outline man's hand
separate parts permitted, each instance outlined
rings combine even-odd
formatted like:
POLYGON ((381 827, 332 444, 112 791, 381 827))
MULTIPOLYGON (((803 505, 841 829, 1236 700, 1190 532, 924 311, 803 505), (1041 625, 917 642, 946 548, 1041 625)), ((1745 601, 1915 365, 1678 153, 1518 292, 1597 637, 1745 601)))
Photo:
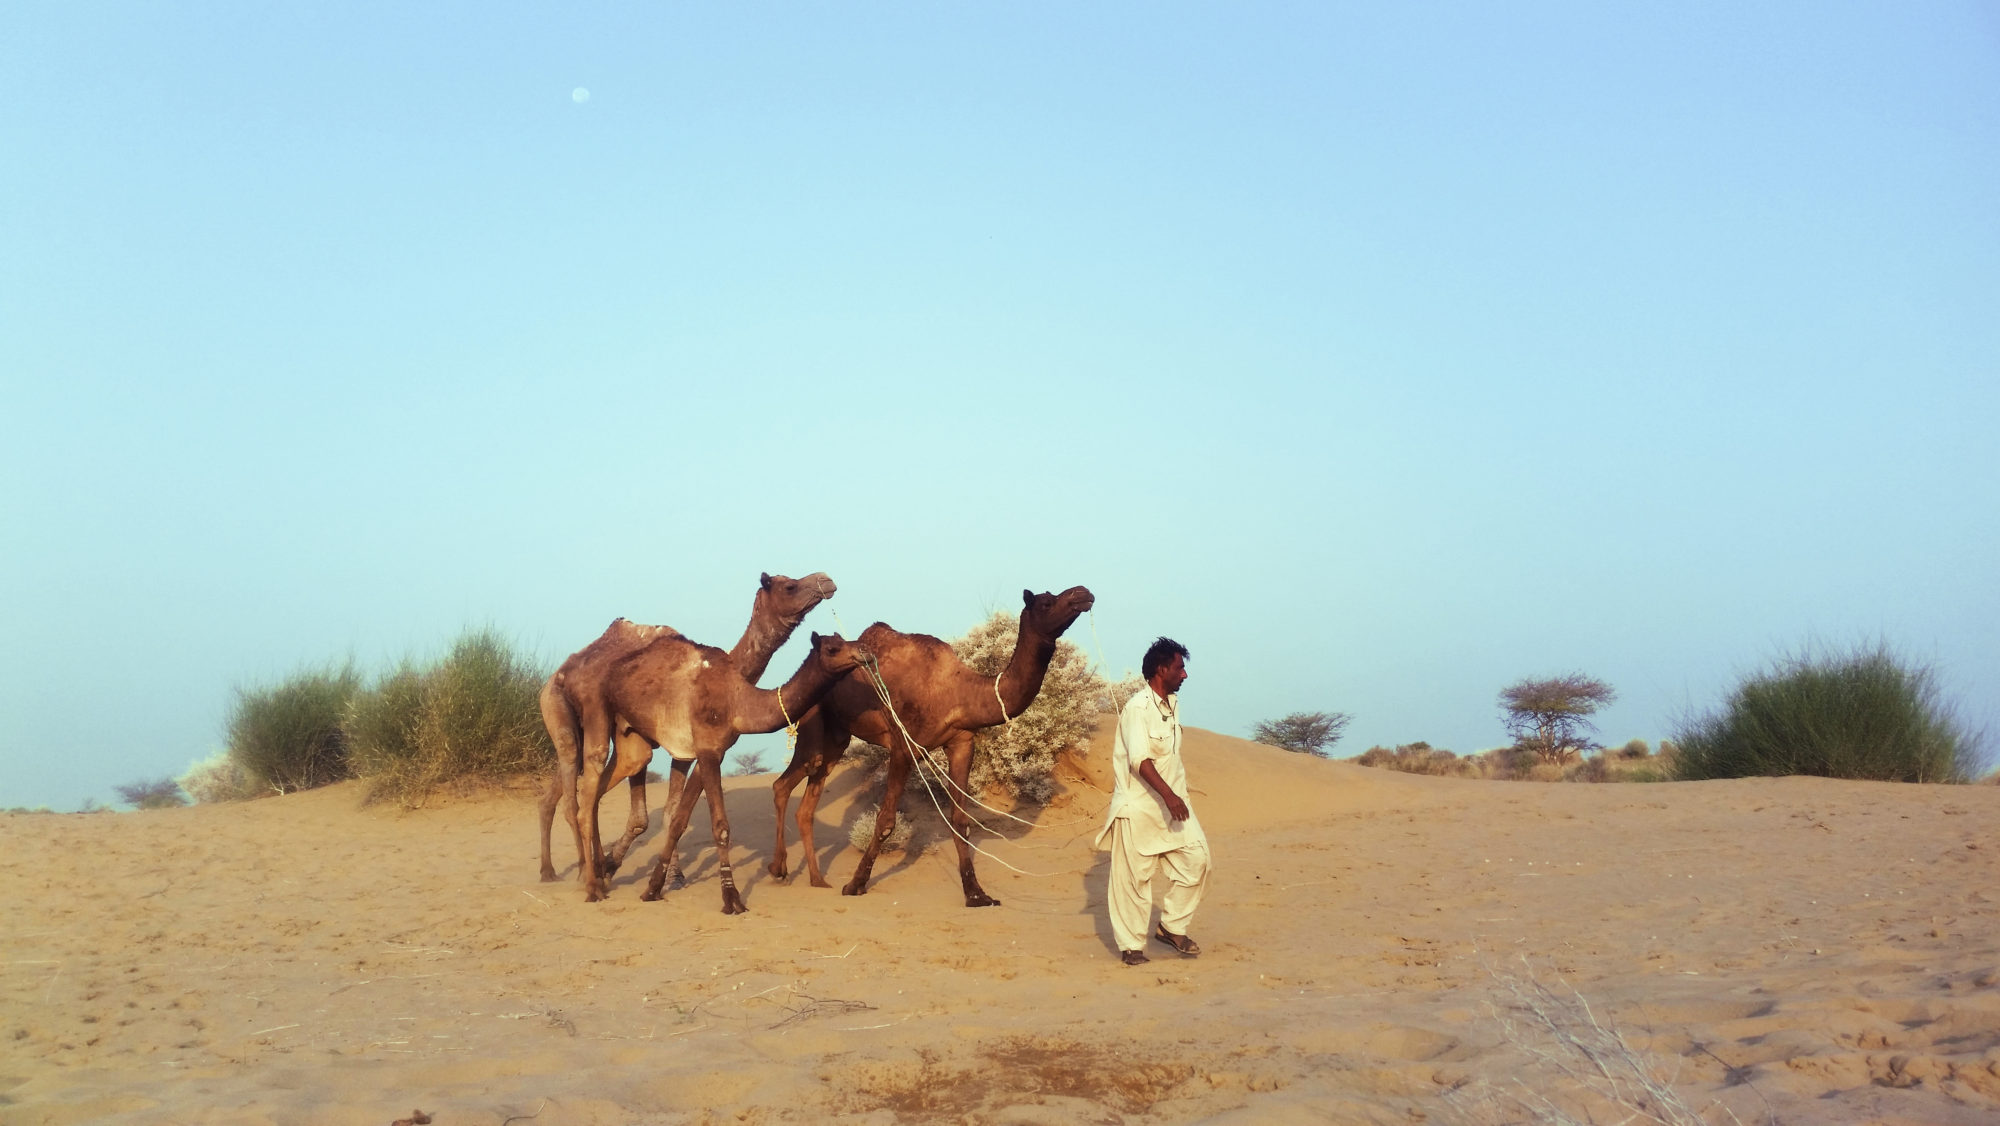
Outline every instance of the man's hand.
POLYGON ((1189 819, 1188 805, 1163 781, 1152 760, 1143 760, 1139 768, 1139 773, 1144 781, 1163 801, 1171 818, 1177 822, 1183 822, 1189 819))

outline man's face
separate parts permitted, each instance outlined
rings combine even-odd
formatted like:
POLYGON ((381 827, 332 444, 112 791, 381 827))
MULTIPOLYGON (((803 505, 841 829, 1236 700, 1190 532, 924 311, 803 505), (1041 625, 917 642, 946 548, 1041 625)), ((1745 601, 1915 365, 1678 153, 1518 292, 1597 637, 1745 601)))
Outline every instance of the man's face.
POLYGON ((1161 666, 1159 674, 1164 693, 1170 695, 1178 692, 1187 679, 1188 675, 1182 655, 1175 653, 1165 665, 1161 666))

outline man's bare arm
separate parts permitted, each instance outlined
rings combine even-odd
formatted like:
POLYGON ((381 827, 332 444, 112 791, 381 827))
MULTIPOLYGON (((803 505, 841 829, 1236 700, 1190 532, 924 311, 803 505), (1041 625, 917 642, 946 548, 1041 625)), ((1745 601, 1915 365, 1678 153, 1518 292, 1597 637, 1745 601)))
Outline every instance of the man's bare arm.
POLYGON ((1160 775, 1151 759, 1141 761, 1138 772, 1148 786, 1158 794, 1165 804, 1170 815, 1174 821, 1183 822, 1187 820, 1189 815, 1188 808, 1183 800, 1171 790, 1160 775))

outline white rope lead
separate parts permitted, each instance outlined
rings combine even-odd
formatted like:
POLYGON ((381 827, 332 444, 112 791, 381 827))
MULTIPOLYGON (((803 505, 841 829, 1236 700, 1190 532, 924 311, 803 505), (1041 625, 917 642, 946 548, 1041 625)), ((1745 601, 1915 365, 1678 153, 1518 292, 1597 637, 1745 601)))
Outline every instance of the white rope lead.
MULTIPOLYGON (((933 805, 954 837, 981 855, 1016 873, 1037 878, 1049 878, 1069 874, 1064 872, 1033 872, 1018 867, 978 845, 967 833, 961 833, 951 820, 939 801, 924 767, 928 765, 933 772, 937 770, 936 764, 929 761, 930 750, 914 740, 896 712, 887 690, 887 686, 871 662, 869 669, 877 691, 911 754, 913 763, 918 769, 918 774, 933 805)), ((959 787, 948 779, 947 793, 959 787)), ((991 829, 980 823, 981 830, 993 833, 991 829)), ((967 817, 977 824, 977 820, 967 811, 967 817)), ((963 806, 958 806, 961 812, 965 812, 963 806)), ((1004 811, 993 810, 1004 815, 1004 811)), ((1033 823, 1023 822, 1031 827, 1033 823)))

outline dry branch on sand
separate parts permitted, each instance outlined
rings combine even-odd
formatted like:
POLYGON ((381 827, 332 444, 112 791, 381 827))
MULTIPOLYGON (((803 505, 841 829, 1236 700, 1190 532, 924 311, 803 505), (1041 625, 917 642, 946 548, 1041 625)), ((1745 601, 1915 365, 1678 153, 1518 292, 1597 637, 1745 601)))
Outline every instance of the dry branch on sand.
POLYGON ((1741 1126, 1741 1119, 1718 1101, 1696 1110, 1675 1090, 1675 1075, 1633 1047, 1615 1023, 1599 1015, 1582 995, 1558 976, 1553 986, 1539 979, 1525 955, 1518 975, 1487 968, 1501 996, 1488 1013, 1504 1039, 1527 1057, 1527 1063, 1505 1084, 1483 1079, 1451 1090, 1445 1098, 1472 1125, 1530 1122, 1570 1126, 1600 1123, 1649 1123, 1658 1126, 1741 1126))

